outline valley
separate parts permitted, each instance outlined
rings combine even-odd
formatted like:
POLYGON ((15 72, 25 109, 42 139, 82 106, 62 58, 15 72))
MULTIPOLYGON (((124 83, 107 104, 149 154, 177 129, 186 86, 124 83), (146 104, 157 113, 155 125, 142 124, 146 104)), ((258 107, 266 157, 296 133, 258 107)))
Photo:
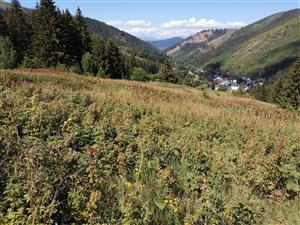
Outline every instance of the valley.
POLYGON ((300 225, 300 19, 300 10, 290 2, 231 2, 123 1, 77 1, 64 1, 40 0, 34 7, 33 2, 13 0, 9 2, 0 0, 0 225, 211 225, 300 225), (138 37, 150 37, 150 42, 138 37))
POLYGON ((272 15, 252 24, 237 30, 228 30, 220 31, 216 30, 208 31, 203 31, 191 37, 167 50, 167 54, 172 57, 177 67, 187 67, 193 71, 204 68, 214 73, 217 72, 234 76, 257 78, 268 78, 276 75, 277 72, 290 66, 299 57, 300 25, 299 23, 300 19, 299 9, 292 10, 272 15))

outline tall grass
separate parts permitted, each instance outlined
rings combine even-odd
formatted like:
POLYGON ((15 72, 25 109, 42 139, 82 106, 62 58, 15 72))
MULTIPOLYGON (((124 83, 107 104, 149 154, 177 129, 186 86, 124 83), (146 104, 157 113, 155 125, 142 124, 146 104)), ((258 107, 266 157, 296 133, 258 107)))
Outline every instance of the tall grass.
POLYGON ((233 96, 226 93, 217 94, 209 91, 200 91, 189 87, 152 82, 146 83, 117 80, 107 80, 48 70, 2 70, 0 77, 0 224, 184 224, 291 224, 299 220, 300 150, 300 126, 298 114, 280 109, 273 105, 256 101, 250 98, 233 96))

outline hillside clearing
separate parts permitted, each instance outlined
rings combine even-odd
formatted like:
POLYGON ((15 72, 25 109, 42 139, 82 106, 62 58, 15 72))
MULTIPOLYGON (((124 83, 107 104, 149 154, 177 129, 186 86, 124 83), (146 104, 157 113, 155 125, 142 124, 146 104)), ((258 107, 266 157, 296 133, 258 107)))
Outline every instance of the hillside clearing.
POLYGON ((299 214, 300 172, 299 166, 300 136, 300 123, 298 114, 246 97, 238 97, 228 93, 204 91, 184 86, 152 82, 147 83, 104 79, 61 72, 56 70, 0 70, 0 224, 55 224, 218 224, 296 224, 300 222, 299 214))

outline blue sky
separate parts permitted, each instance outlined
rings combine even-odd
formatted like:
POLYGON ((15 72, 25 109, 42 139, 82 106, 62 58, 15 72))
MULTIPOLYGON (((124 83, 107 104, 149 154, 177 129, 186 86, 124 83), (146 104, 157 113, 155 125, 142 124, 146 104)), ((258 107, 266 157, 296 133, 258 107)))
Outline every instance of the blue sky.
MULTIPOLYGON (((85 16, 109 23, 114 26, 140 37, 155 38, 157 39, 178 36, 186 37, 203 29, 220 28, 228 27, 229 28, 234 28, 246 25, 271 14, 300 7, 299 0, 204 0, 112 0, 56 0, 56 4, 60 9, 64 9, 68 8, 71 12, 75 12, 77 6, 79 5, 85 16)), ((20 0, 21 4, 26 7, 33 8, 36 4, 37 0, 20 0)))

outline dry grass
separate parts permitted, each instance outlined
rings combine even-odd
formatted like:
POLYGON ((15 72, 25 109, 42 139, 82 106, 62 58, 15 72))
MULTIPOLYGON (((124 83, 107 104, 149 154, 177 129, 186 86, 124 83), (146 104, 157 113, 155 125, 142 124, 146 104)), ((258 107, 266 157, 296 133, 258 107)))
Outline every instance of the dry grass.
MULTIPOLYGON (((212 164, 211 169, 215 175, 205 177, 213 181, 215 177, 224 176, 222 171, 230 177, 228 182, 235 191, 224 196, 228 209, 241 198, 263 215, 266 211, 256 206, 267 207, 270 214, 262 216, 265 225, 271 223, 278 224, 291 221, 298 221, 299 218, 290 216, 286 213, 289 205, 292 205, 294 213, 299 207, 299 201, 286 201, 283 194, 287 189, 275 187, 274 183, 279 181, 281 176, 277 165, 281 157, 289 158, 292 153, 300 144, 300 125, 299 114, 281 109, 274 105, 257 101, 249 97, 238 97, 228 93, 211 91, 203 91, 193 88, 163 83, 150 82, 146 83, 121 80, 112 80, 67 73, 56 70, 35 70, 19 69, 15 70, 0 70, 0 83, 9 89, 17 91, 30 89, 39 90, 44 96, 48 93, 58 93, 63 95, 65 99, 76 94, 92 97, 95 105, 103 106, 103 102, 117 104, 112 111, 113 115, 107 115, 105 119, 117 127, 122 135, 128 135, 123 128, 127 126, 131 128, 137 126, 141 128, 142 135, 138 138, 128 140, 146 148, 141 147, 141 151, 156 149, 161 149, 157 153, 161 158, 164 151, 168 151, 179 148, 182 154, 193 155, 197 161, 197 153, 206 152, 212 156, 212 164), (164 126, 169 127, 171 131, 167 131, 166 137, 157 135, 158 143, 151 141, 152 134, 147 133, 148 126, 155 126, 164 130, 164 126), (129 126, 132 122, 131 116, 136 108, 149 112, 138 125, 129 126), (274 210, 279 210, 278 217, 274 216, 274 210), (285 206, 278 207, 283 201, 285 206), (149 139, 149 143, 143 143, 149 139), (270 149, 271 153, 265 153, 270 149)), ((180 168, 173 165, 186 166, 180 161, 168 162, 170 167, 180 174, 180 168)), ((188 215, 184 210, 190 199, 182 197, 182 215, 188 215)), ((206 207, 197 198, 191 207, 206 207)), ((159 179, 164 179, 164 175, 158 174, 159 179)), ((125 156, 121 155, 118 160, 122 160, 125 156)), ((204 183, 202 188, 206 188, 205 181, 204 183)), ((101 121, 97 126, 101 126, 101 121)), ((137 186, 140 181, 136 181, 137 186)), ((143 161, 143 157, 139 160, 143 161)))
MULTIPOLYGON (((79 84, 80 88, 78 91, 82 89, 87 93, 100 99, 107 98, 111 98, 119 102, 128 102, 131 104, 142 104, 149 108, 156 107, 163 109, 169 117, 171 112, 176 112, 182 115, 196 115, 201 116, 206 115, 213 118, 228 119, 247 121, 254 124, 256 120, 265 125, 270 124, 273 126, 278 126, 281 124, 290 124, 298 130, 300 126, 299 116, 296 113, 281 109, 274 105, 267 103, 258 101, 248 97, 236 97, 229 93, 210 91, 202 91, 192 87, 154 82, 150 82, 146 83, 133 81, 121 80, 114 80, 83 76, 56 70, 41 69, 37 70, 29 69, 17 69, 15 70, 2 70, 1 73, 11 72, 20 75, 15 85, 23 84, 27 85, 31 83, 28 79, 39 79, 44 78, 44 89, 51 88, 58 83, 53 84, 53 78, 73 83, 79 84), (203 93, 206 92, 207 96, 203 93)), ((65 91, 74 91, 69 88, 63 82, 60 84, 65 91)))

